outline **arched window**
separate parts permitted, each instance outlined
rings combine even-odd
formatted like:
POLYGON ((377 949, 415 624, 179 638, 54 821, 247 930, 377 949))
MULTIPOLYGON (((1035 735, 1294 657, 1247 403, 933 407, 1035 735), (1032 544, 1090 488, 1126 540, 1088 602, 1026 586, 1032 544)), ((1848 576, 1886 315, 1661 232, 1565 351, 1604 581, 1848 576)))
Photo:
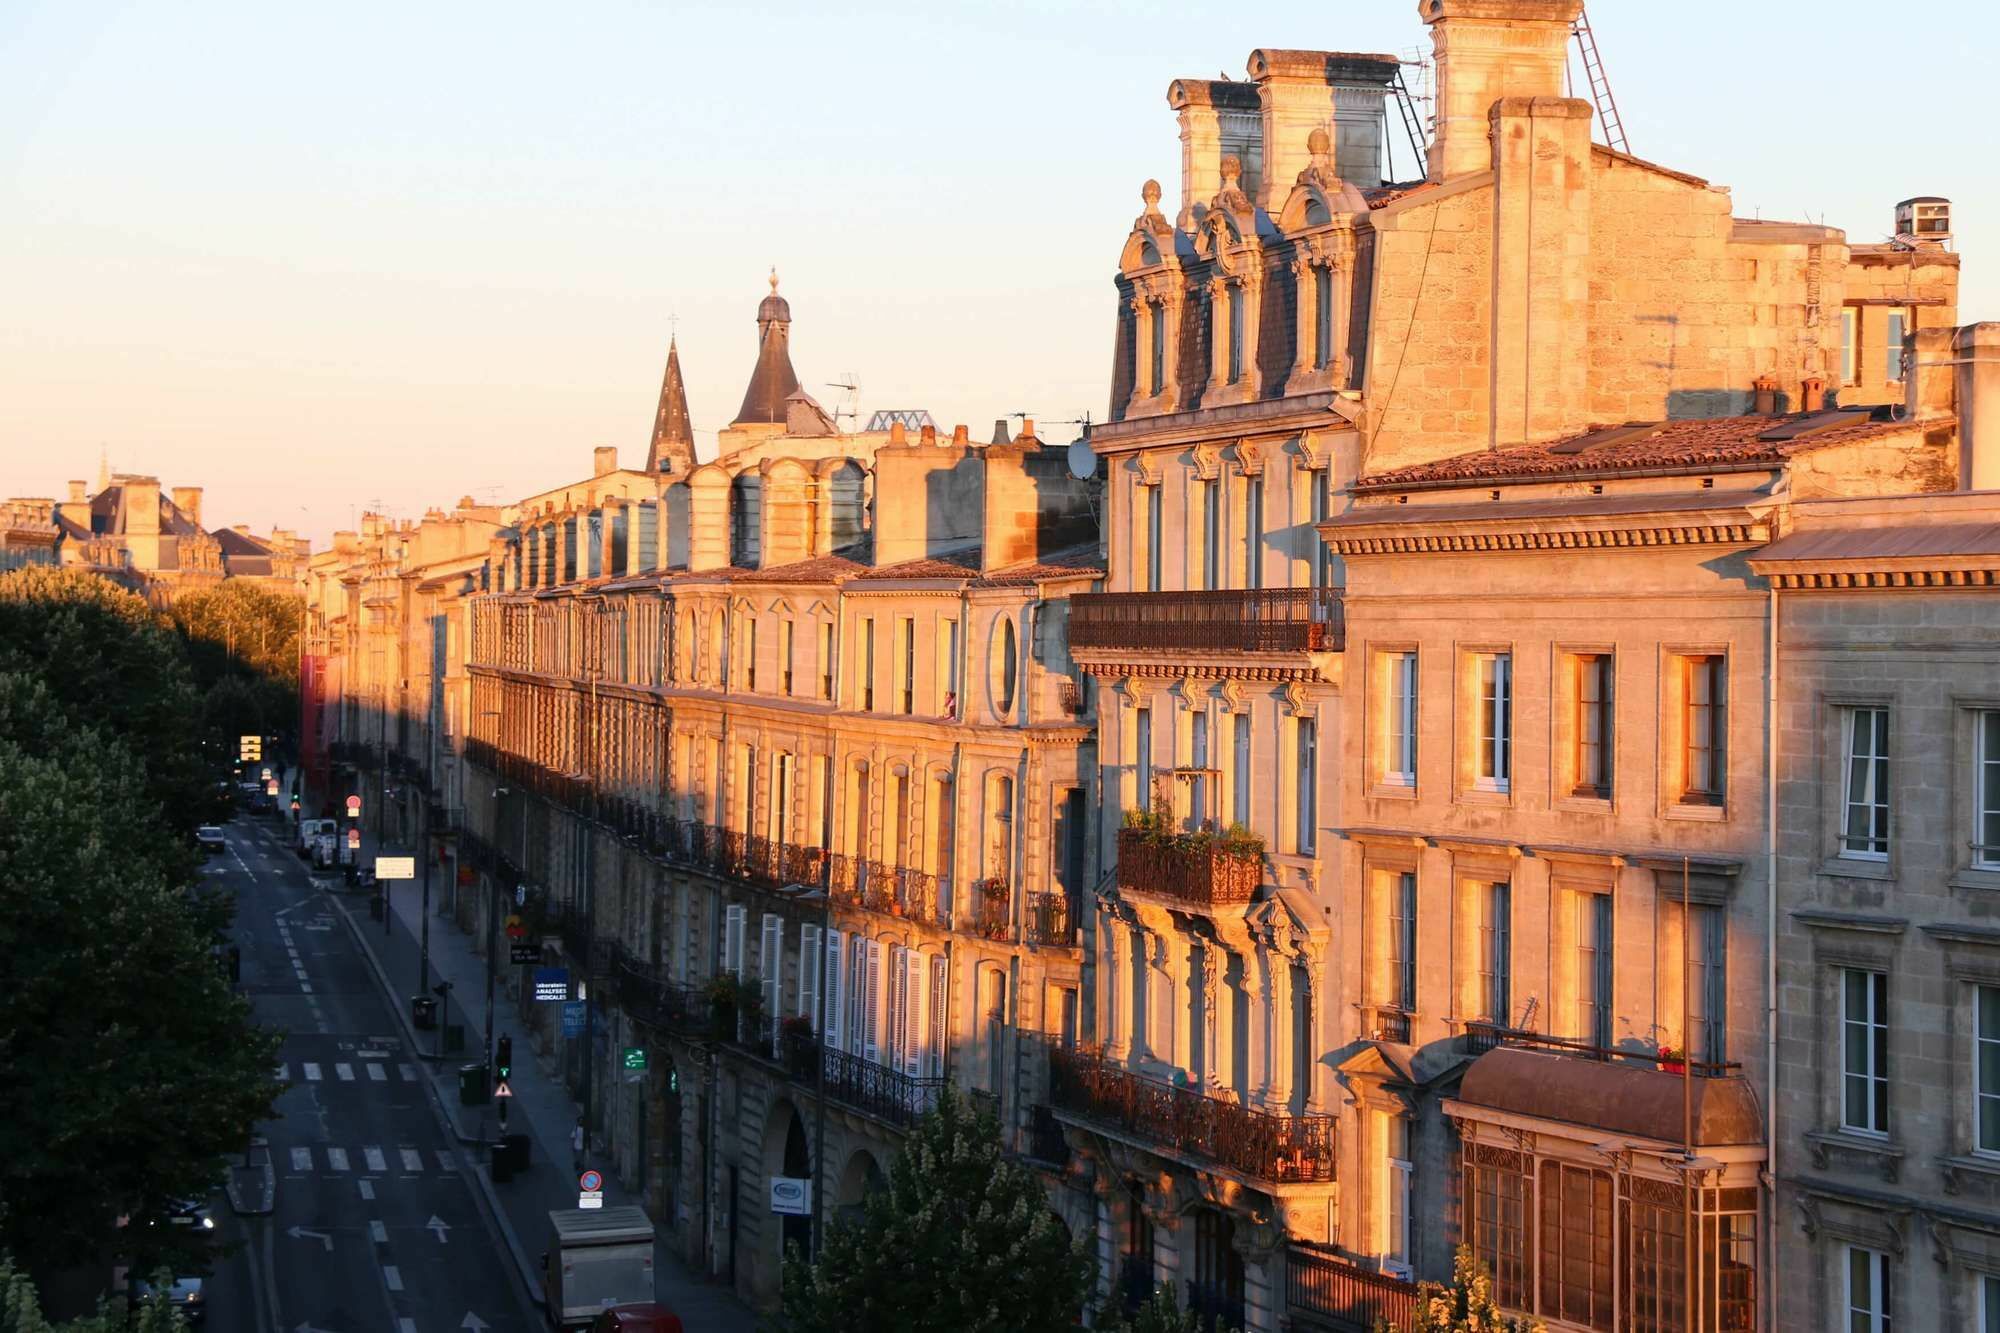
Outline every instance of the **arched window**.
POLYGON ((1004 716, 1013 712, 1018 680, 1018 639, 1012 617, 1003 616, 998 620, 992 641, 993 651, 991 688, 995 711, 1004 716))

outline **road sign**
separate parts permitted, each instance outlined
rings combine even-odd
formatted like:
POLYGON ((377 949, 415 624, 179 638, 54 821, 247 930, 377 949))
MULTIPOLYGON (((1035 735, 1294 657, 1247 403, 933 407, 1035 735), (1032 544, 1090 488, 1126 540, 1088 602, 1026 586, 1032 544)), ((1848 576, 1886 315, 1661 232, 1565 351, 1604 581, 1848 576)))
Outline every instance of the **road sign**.
POLYGON ((492 1094, 495 1099, 508 1099, 514 1096, 508 1083, 503 1079, 496 1084, 492 1094))
POLYGON ((527 886, 518 884, 515 893, 515 902, 516 906, 524 906, 526 901, 527 893, 527 886))
POLYGON ((278 791, 278 783, 273 779, 266 781, 265 788, 266 794, 275 797, 278 791))
POLYGON ((388 880, 395 879, 408 880, 416 878, 415 857, 405 856, 377 856, 375 863, 375 875, 378 880, 388 880))
POLYGON ((775 1214, 804 1216, 812 1214, 812 1183, 809 1179, 777 1176, 770 1179, 770 1209, 775 1214))
POLYGON ((568 970, 561 967, 545 967, 536 969, 533 977, 534 997, 535 1001, 566 1001, 568 997, 568 970))
POLYGON ((359 828, 350 828, 347 832, 347 846, 353 850, 358 850, 360 846, 361 834, 359 828))
POLYGON ((525 928, 522 918, 517 914, 510 913, 505 922, 505 929, 510 939, 519 940, 525 937, 525 928))
POLYGON ((600 1172, 593 1169, 582 1172, 579 1178, 579 1189, 584 1192, 598 1192, 602 1190, 603 1179, 600 1172))
POLYGON ((603 1196, 601 1191, 593 1191, 591 1192, 580 1192, 578 1199, 578 1209, 601 1209, 603 1205, 603 1196))
POLYGON ((623 1058, 622 1067, 629 1071, 643 1071, 647 1069, 647 1051, 642 1047, 623 1048, 623 1058))
POLYGON ((357 794, 346 797, 346 810, 349 818, 358 818, 361 811, 361 797, 357 794))
POLYGON ((582 1036, 586 1015, 586 1003, 580 1000, 564 1001, 562 1017, 562 1034, 565 1038, 582 1036))
POLYGON ((510 962, 517 965, 538 963, 542 954, 539 944, 515 942, 510 947, 510 962))

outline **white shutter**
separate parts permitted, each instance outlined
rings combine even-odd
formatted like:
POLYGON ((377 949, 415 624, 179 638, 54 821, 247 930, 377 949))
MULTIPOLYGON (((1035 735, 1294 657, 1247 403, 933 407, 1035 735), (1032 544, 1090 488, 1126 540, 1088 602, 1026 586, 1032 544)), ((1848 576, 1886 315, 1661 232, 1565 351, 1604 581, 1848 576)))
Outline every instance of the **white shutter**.
POLYGON ((723 966, 732 976, 740 980, 743 972, 746 923, 746 908, 741 905, 728 905, 725 915, 724 953, 723 966))
POLYGON ((822 932, 820 926, 807 924, 801 927, 800 972, 796 1013, 804 1016, 817 1032, 820 1026, 819 1003, 821 969, 824 961, 822 953, 822 932))
POLYGON ((948 1010, 948 960, 941 955, 931 959, 930 993, 928 1019, 927 1066, 924 1072, 927 1077, 942 1077, 944 1064, 944 1053, 947 1035, 945 1028, 948 1010))
POLYGON ((862 1054, 869 1062, 880 1062, 881 1010, 884 991, 882 971, 883 960, 881 942, 869 939, 866 943, 866 958, 863 988, 864 1027, 862 1037, 862 1054))
POLYGON ((847 1052, 857 1056, 864 1055, 867 1029, 867 991, 866 987, 868 943, 864 938, 855 937, 851 939, 845 1005, 847 1021, 847 1052))
POLYGON ((885 1039, 883 1043, 884 1065, 901 1073, 903 1066, 904 1040, 907 1018, 907 1003, 904 960, 908 951, 892 943, 887 948, 885 983, 885 1039))
POLYGON ((830 1049, 838 1051, 845 1049, 843 1018, 843 969, 845 941, 842 931, 829 929, 826 935, 824 984, 826 993, 826 1010, 823 1039, 830 1049))
POLYGON ((927 968, 925 956, 912 950, 907 957, 906 991, 907 995, 907 1023, 905 1043, 905 1067, 908 1074, 919 1077, 923 1075, 925 1029, 924 1024, 927 1017, 927 968))
POLYGON ((759 977, 761 982, 766 1020, 774 1044, 780 1013, 782 986, 782 918, 772 912, 763 915, 760 943, 759 977))

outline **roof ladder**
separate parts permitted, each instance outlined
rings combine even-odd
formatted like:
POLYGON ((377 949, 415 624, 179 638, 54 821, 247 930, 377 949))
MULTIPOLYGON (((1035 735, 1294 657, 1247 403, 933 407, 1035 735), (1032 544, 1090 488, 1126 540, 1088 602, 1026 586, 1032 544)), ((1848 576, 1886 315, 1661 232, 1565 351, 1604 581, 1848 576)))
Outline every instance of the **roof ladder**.
POLYGON ((1607 146, 1621 153, 1630 153, 1611 87, 1605 73, 1586 13, 1581 9, 1572 26, 1572 34, 1580 50, 1583 68, 1602 128, 1607 146))
POLYGON ((1417 176, 1421 176, 1427 168, 1427 144, 1421 118, 1416 107, 1414 99, 1404 80, 1399 66, 1394 75, 1391 91, 1401 116, 1415 156, 1417 176))

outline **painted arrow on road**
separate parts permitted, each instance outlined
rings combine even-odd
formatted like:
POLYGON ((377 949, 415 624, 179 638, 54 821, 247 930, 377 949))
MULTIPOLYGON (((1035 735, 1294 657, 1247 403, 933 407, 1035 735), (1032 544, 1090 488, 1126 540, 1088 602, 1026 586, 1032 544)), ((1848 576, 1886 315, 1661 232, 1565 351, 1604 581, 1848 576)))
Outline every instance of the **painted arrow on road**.
POLYGON ((313 1238, 321 1241, 326 1251, 331 1252, 333 1248, 332 1240, 329 1234, 306 1229, 295 1225, 288 1229, 287 1234, 294 1239, 313 1238))
POLYGON ((473 1333, 482 1333, 490 1327, 475 1314, 468 1312, 460 1327, 473 1333))
POLYGON ((425 1225, 436 1237, 441 1244, 447 1243, 447 1232, 450 1226, 434 1214, 425 1225))

